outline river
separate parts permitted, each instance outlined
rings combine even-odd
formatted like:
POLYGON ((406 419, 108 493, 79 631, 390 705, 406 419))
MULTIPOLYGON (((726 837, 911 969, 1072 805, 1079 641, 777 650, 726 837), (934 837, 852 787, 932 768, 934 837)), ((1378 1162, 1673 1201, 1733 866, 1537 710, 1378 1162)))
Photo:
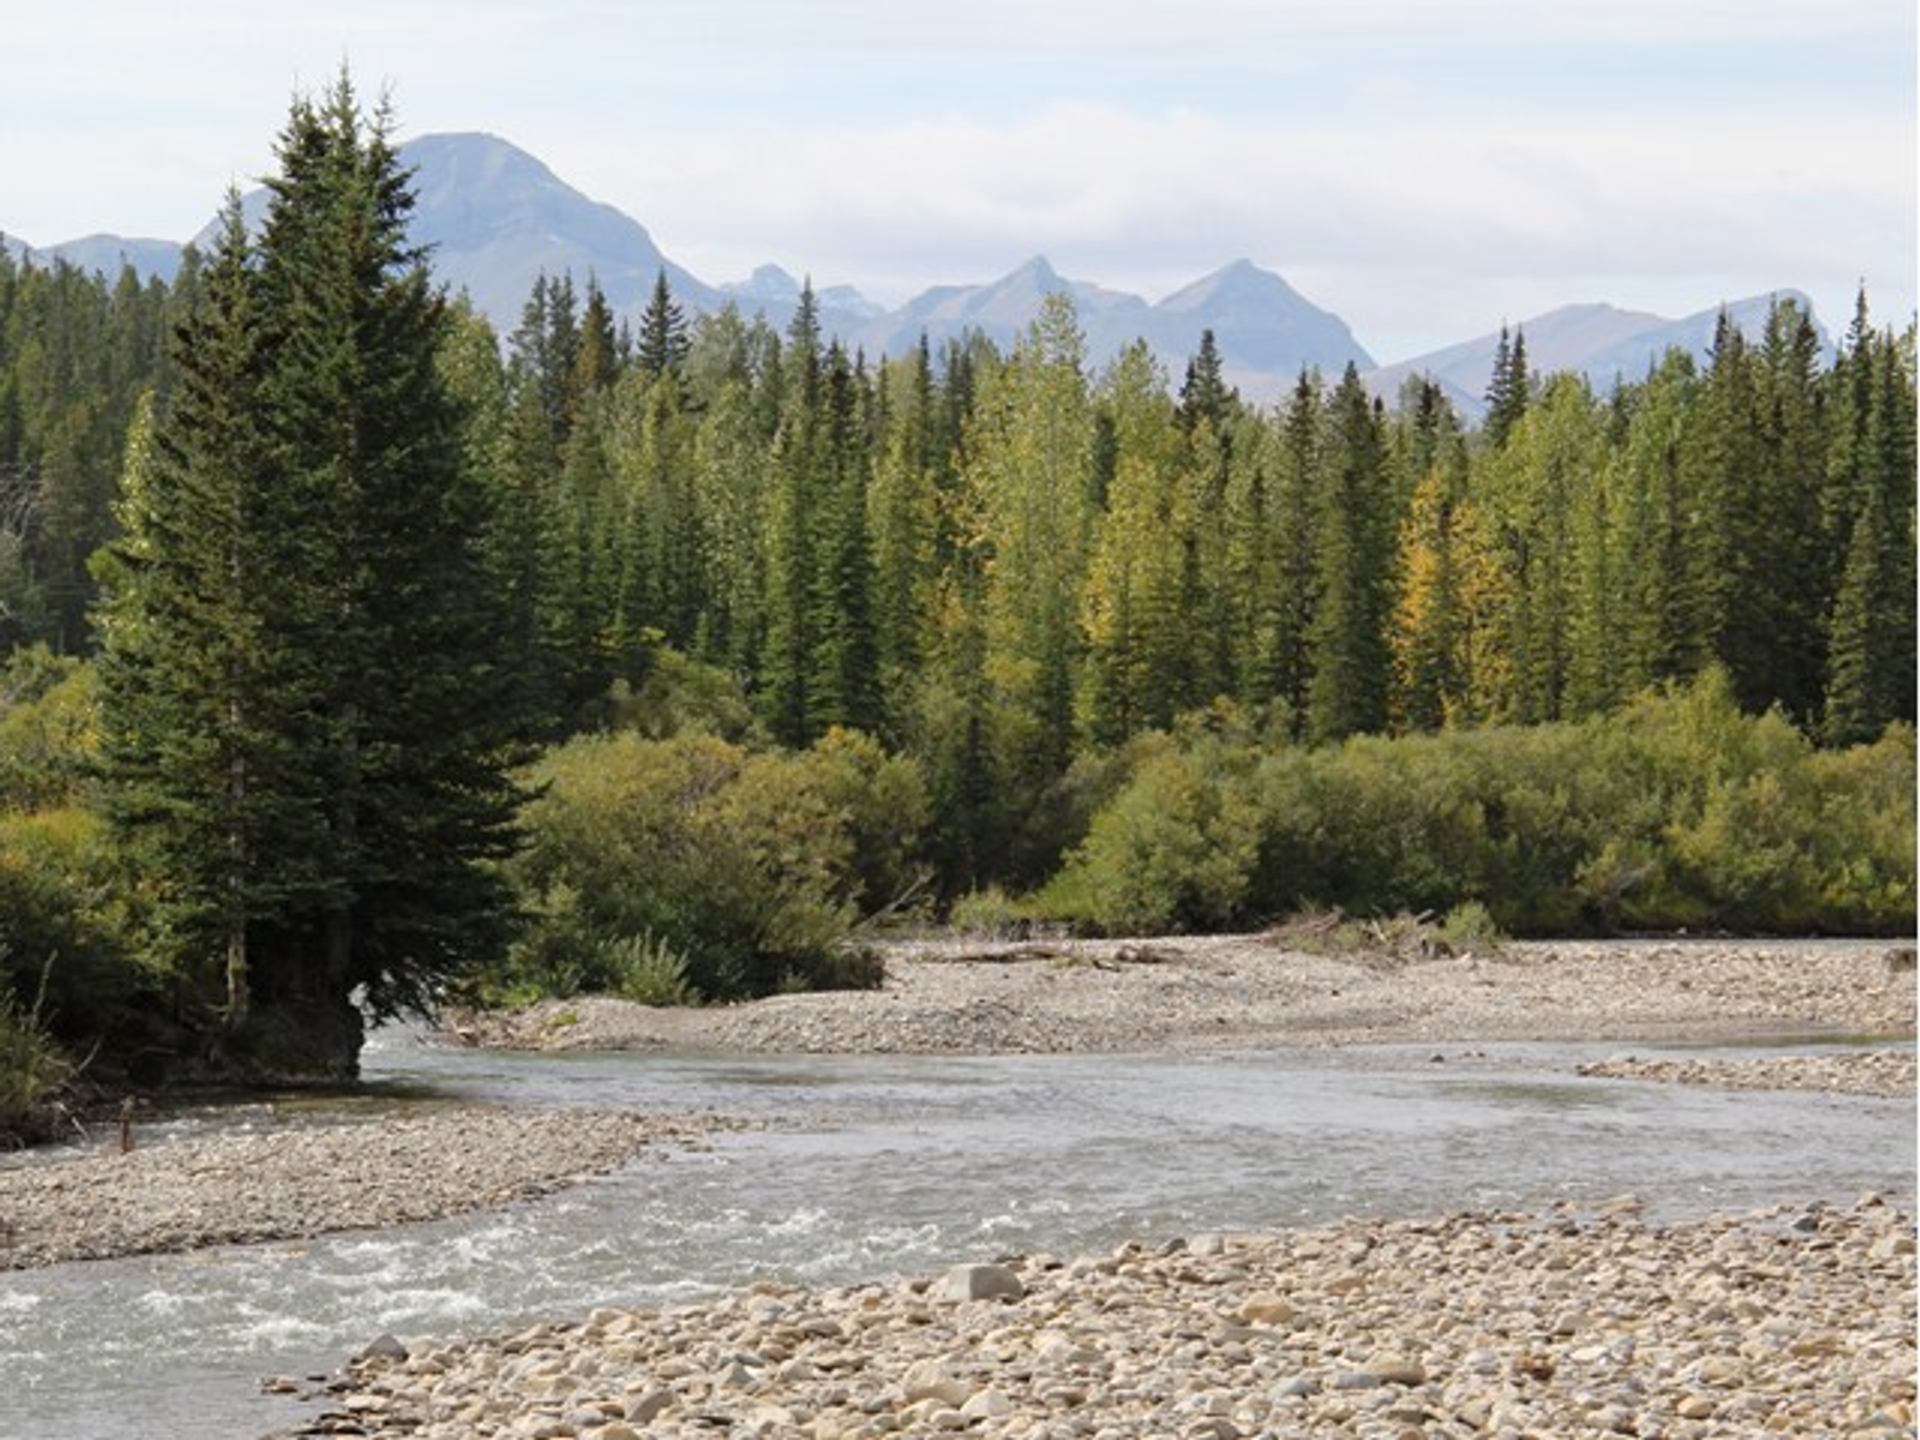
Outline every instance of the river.
MULTIPOLYGON (((401 1107, 460 1098, 544 1105, 719 1110, 766 1119, 775 1128, 723 1137, 706 1153, 647 1158, 617 1174, 512 1210, 390 1231, 0 1274, 0 1437, 105 1440, 258 1436, 303 1414, 296 1403, 257 1394, 262 1374, 322 1372, 374 1336, 488 1329, 601 1304, 663 1302, 766 1279, 826 1283, 933 1270, 955 1261, 1037 1249, 1067 1255, 1209 1229, 1270 1228, 1353 1215, 1428 1215, 1462 1208, 1522 1208, 1636 1191, 1669 1217, 1880 1190, 1911 1205, 1916 1163, 1914 1102, 1784 1093, 1736 1093, 1574 1077, 1566 1065, 1621 1046, 1485 1046, 1485 1056, 1404 1048, 1186 1058, 1064 1057, 751 1059, 644 1055, 526 1056, 437 1049, 393 1030, 377 1035, 365 1058, 373 1105, 401 1107)), ((194 1112, 169 1123, 176 1130, 261 1123, 259 1105, 194 1112)))

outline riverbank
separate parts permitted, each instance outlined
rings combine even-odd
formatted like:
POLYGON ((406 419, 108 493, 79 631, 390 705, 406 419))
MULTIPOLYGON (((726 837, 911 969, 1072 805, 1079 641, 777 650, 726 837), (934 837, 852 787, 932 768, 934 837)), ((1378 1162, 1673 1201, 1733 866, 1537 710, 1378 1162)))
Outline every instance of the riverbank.
POLYGON ((1583 1215, 1563 1208, 1541 1216, 1464 1214, 1427 1222, 1358 1221, 1277 1235, 1205 1236, 1066 1262, 1035 1254, 894 1282, 813 1291, 766 1284, 712 1302, 657 1310, 599 1309, 584 1319, 471 1339, 384 1339, 351 1363, 300 1435, 610 1439, 728 1434, 843 1440, 951 1432, 1047 1440, 1084 1435, 1224 1440, 1253 1435, 1414 1437, 1441 1434, 1706 1436, 1912 1434, 1915 1394, 1913 1221, 1874 1195, 1850 1209, 1780 1209, 1664 1227, 1642 1223, 1630 1196, 1583 1215))
POLYGON ((1821 1035, 1912 1035, 1915 1023, 1915 978, 1891 961, 1885 941, 1634 941, 1509 943, 1494 957, 1456 956, 1407 962, 1379 955, 1311 955, 1251 934, 1124 941, 983 942, 952 938, 895 943, 882 947, 888 975, 882 989, 780 996, 727 1007, 660 1009, 601 995, 545 1002, 514 1012, 460 1012, 448 1016, 441 1034, 457 1043, 528 1050, 649 1049, 751 1053, 1178 1053, 1302 1045, 1517 1040, 1699 1040, 1821 1035))
POLYGON ((1586 1077, 1646 1080, 1740 1090, 1803 1090, 1821 1093, 1889 1097, 1914 1096, 1916 1089, 1916 1057, 1912 1046, 1901 1049, 1885 1049, 1823 1054, 1784 1055, 1750 1059, 1622 1057, 1576 1065, 1575 1072, 1586 1077))
POLYGON ((407 1224, 497 1207, 542 1195, 621 1166, 652 1147, 698 1148, 706 1135, 740 1124, 717 1116, 662 1116, 619 1112, 549 1111, 463 1105, 353 1119, 343 1123, 279 1122, 257 1131, 223 1133, 142 1144, 122 1155, 114 1146, 69 1158, 0 1168, 0 1272, 69 1261, 308 1237, 334 1231, 407 1224))

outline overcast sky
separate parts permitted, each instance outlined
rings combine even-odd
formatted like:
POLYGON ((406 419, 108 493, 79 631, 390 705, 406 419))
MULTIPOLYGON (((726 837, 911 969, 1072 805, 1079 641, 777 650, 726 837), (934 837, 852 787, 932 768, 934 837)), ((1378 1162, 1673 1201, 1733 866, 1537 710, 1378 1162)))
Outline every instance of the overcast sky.
POLYGON ((1378 359, 1393 360, 1565 302, 1600 299, 1675 315, 1787 285, 1810 291, 1830 329, 1843 329, 1856 280, 1866 279, 1879 316, 1904 324, 1915 304, 1915 18, 1912 0, 1077 0, 554 0, 343 0, 339 2, 81 0, 7 8, 0 107, 0 228, 41 245, 96 231, 184 238, 202 225, 227 184, 261 174, 291 91, 325 81, 344 55, 369 88, 390 83, 404 134, 485 129, 531 150, 568 182, 644 222, 667 254, 710 282, 738 278, 767 259, 893 303, 930 283, 988 279, 1043 251, 1063 273, 1158 296, 1230 259, 1249 256, 1343 316, 1378 359))

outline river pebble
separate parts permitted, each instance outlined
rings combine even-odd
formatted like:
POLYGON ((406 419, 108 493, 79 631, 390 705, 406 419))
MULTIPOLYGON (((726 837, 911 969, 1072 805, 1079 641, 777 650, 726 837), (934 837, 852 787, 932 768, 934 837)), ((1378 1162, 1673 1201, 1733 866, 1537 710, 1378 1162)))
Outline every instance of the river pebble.
POLYGON ((658 1310, 608 1310, 492 1337, 405 1340, 406 1358, 374 1354, 351 1362, 300 1435, 347 1434, 415 1440, 792 1436, 836 1440, 957 1433, 1036 1440, 1145 1440, 1149 1437, 1381 1438, 1638 1436, 1645 1440, 1767 1435, 1889 1436, 1914 1433, 1914 1221, 1871 1195, 1852 1208, 1780 1209, 1669 1226, 1648 1225, 1633 1213, 1461 1214, 1425 1222, 1355 1221, 1282 1235, 1229 1235, 1214 1252, 1131 1245, 1077 1264, 1042 1257, 1001 1257, 1021 1292, 961 1302, 931 1302, 927 1278, 816 1291, 764 1282, 722 1299, 658 1310))
POLYGON ((1262 1048, 1280 1045, 1493 1040, 1644 1040, 1822 1034, 1913 1034, 1917 991, 1912 973, 1890 967, 1884 943, 1835 941, 1612 941, 1507 944, 1497 955, 1406 960, 1382 955, 1307 955, 1255 934, 1128 941, 982 942, 951 938, 885 945, 887 979, 881 989, 778 996, 731 1006, 661 1009, 602 995, 547 1001, 516 1012, 450 1012, 441 1034, 455 1043, 523 1049, 676 1049, 744 1053, 1127 1053, 1262 1048))
POLYGON ((0 1169, 0 1272, 74 1260, 313 1236, 326 1232, 424 1221, 525 1200, 622 1166, 649 1146, 697 1148, 705 1135, 743 1123, 718 1116, 460 1106, 332 1124, 284 1123, 259 1132, 203 1135, 0 1169))
POLYGON ((1576 1065, 1577 1074, 1593 1077, 1636 1079, 1744 1090, 1806 1090, 1837 1094, 1910 1097, 1916 1092, 1916 1055, 1912 1047, 1854 1052, 1796 1054, 1745 1059, 1620 1057, 1576 1065))

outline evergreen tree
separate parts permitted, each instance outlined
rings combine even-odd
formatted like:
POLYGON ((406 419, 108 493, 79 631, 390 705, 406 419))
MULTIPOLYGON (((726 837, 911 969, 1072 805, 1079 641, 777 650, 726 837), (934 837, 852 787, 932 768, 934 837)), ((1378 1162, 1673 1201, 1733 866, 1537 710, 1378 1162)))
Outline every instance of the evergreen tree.
POLYGON ((1088 653, 1081 702, 1083 726, 1097 743, 1114 744, 1142 729, 1168 726, 1178 712, 1194 703, 1194 614, 1187 569, 1196 517, 1180 471, 1180 434, 1166 394, 1165 377, 1142 342, 1126 349, 1105 378, 1103 401, 1113 427, 1115 457, 1109 509, 1100 524, 1083 594, 1082 621, 1088 653))
POLYGON ((657 273, 648 305, 643 315, 634 362, 650 382, 670 374, 677 380, 682 376, 689 352, 690 344, 681 308, 672 298, 664 270, 657 273))
POLYGON ((1280 422, 1274 515, 1275 573, 1272 691, 1285 709, 1293 736, 1304 735, 1313 667, 1311 642, 1318 595, 1316 541, 1321 469, 1329 435, 1322 386, 1318 373, 1302 370, 1280 422))
POLYGON ((1700 592, 1700 568, 1692 559, 1703 520, 1692 489, 1696 476, 1688 458, 1695 447, 1690 434, 1698 413, 1698 379, 1688 353, 1672 350, 1641 390, 1616 459, 1612 546, 1619 578, 1619 693, 1626 695, 1692 675, 1708 662, 1711 652, 1705 598, 1700 592))
POLYGON ((823 387, 817 305, 809 282, 803 289, 783 357, 783 392, 779 428, 773 443, 771 506, 766 529, 766 636, 759 690, 763 718, 774 738, 788 745, 805 745, 815 734, 808 686, 815 644, 813 590, 816 556, 814 530, 824 462, 823 387))
POLYGON ((1913 370, 1905 348, 1890 334, 1863 345, 1870 380, 1869 409, 1860 468, 1863 492, 1853 501, 1848 553, 1833 606, 1823 729, 1828 742, 1839 746, 1874 739, 1890 721, 1915 719, 1915 447, 1913 370))
POLYGON ((1317 743, 1382 729, 1386 718, 1388 663, 1385 622, 1390 544, 1389 485, 1380 420, 1351 362, 1329 402, 1331 433, 1315 516, 1316 606, 1309 640, 1312 667, 1306 719, 1306 737, 1317 743))
POLYGON ((314 739, 299 656, 288 647, 289 607, 313 602, 311 588, 294 584, 284 567, 289 542, 271 436, 262 423, 261 391, 267 369, 260 300, 237 196, 230 196, 198 309, 179 334, 177 391, 163 422, 144 404, 131 433, 117 514, 123 534, 95 563, 105 591, 99 612, 102 756, 109 822, 152 886, 149 958, 178 982, 177 1016, 192 1028, 237 1037, 251 1018, 260 973, 288 961, 270 948, 326 900, 324 800, 302 763, 314 739))
POLYGON ((880 692, 871 605, 872 562, 867 523, 869 445, 863 428, 858 379, 837 343, 830 350, 825 367, 822 495, 818 517, 818 564, 808 599, 815 609, 813 662, 809 683, 808 728, 821 731, 834 726, 870 731, 879 728, 880 692))
POLYGON ((1820 713, 1825 649, 1824 618, 1831 604, 1822 523, 1825 451, 1819 389, 1819 340, 1807 312, 1789 297, 1772 304, 1757 362, 1757 404, 1762 457, 1757 499, 1758 523, 1750 534, 1754 552, 1748 566, 1752 579, 1746 601, 1755 611, 1755 628, 1772 638, 1757 650, 1757 666, 1747 701, 1754 709, 1779 704, 1797 723, 1810 724, 1820 713))
POLYGON ((1222 363, 1213 330, 1205 327, 1201 335, 1198 350, 1189 362, 1180 392, 1179 417, 1182 427, 1190 431, 1197 422, 1204 419, 1211 425, 1216 435, 1224 435, 1230 402, 1235 395, 1225 383, 1222 363))
POLYGON ((930 651, 938 575, 936 567, 940 503, 929 457, 934 400, 928 350, 923 341, 904 362, 888 366, 882 378, 898 392, 870 491, 868 506, 873 555, 872 603, 876 651, 887 731, 894 734, 908 713, 912 683, 930 651))
POLYGON ((578 346, 574 356, 569 388, 574 397, 588 397, 610 388, 618 377, 619 367, 618 345, 611 311, 595 277, 590 273, 587 283, 586 300, 580 319, 578 346))
POLYGON ((1484 431, 1490 444, 1497 449, 1505 445, 1514 427, 1528 407, 1530 396, 1530 377, 1528 372, 1523 331, 1516 327, 1510 340, 1507 327, 1502 325, 1486 398, 1487 410, 1484 431))
POLYGON ((189 383, 155 441, 163 461, 129 486, 129 541, 105 568, 115 585, 103 617, 119 651, 105 712, 119 824, 155 858, 155 883, 175 896, 179 934, 199 937, 215 922, 225 936, 223 1057, 266 1070, 350 1070, 360 1037, 353 992, 377 1015, 430 1004, 442 983, 497 952, 506 932, 505 892, 489 861, 506 852, 516 794, 501 767, 514 719, 491 658, 498 625, 483 563, 486 491, 462 463, 460 419, 438 367, 448 312, 404 234, 412 200, 383 113, 367 121, 344 75, 319 105, 297 100, 281 140, 257 266, 231 213, 218 280, 209 276, 208 321, 178 355, 189 383))

